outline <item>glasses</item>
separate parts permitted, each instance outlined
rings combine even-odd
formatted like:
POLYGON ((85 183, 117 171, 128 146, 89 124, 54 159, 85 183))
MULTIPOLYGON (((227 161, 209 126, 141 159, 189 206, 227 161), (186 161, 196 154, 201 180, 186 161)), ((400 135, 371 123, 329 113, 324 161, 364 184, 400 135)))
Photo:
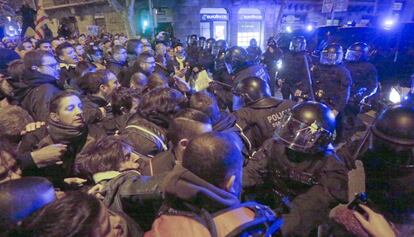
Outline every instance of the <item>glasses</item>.
POLYGON ((59 63, 56 63, 52 64, 44 64, 40 66, 47 66, 48 67, 55 68, 55 69, 59 67, 59 63))

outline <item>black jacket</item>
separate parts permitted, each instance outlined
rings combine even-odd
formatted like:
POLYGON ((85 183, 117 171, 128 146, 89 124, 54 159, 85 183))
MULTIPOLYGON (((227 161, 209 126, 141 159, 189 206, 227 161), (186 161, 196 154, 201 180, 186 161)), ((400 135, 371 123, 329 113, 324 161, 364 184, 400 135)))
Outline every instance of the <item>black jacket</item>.
POLYGON ((349 70, 342 65, 319 65, 317 69, 312 72, 313 89, 315 94, 319 94, 322 96, 315 96, 317 101, 325 104, 339 112, 343 110, 348 102, 350 94, 350 90, 352 85, 352 79, 349 70))
POLYGON ((314 229, 321 223, 327 220, 330 209, 339 203, 347 201, 347 170, 344 165, 333 152, 328 151, 324 154, 310 155, 294 160, 292 155, 288 151, 287 147, 279 141, 272 139, 268 139, 263 145, 254 155, 244 168, 243 179, 243 184, 246 188, 253 187, 257 190, 254 194, 273 205, 277 202, 276 206, 283 214, 285 221, 282 231, 284 236, 308 236, 310 231, 314 229))
POLYGON ((284 114, 290 111, 291 107, 295 106, 295 102, 287 100, 279 100, 273 97, 269 97, 260 100, 252 104, 234 112, 237 119, 237 126, 243 133, 243 140, 247 141, 247 149, 252 152, 261 146, 264 141, 273 136, 274 132, 280 125, 280 123, 284 114))
POLYGON ((358 91, 362 88, 366 88, 366 91, 362 93, 359 97, 361 99, 366 96, 370 95, 377 88, 378 82, 378 74, 376 69, 374 65, 368 62, 345 62, 345 66, 349 71, 351 75, 352 80, 352 84, 350 96, 352 97, 356 95, 358 91))
POLYGON ((46 121, 49 116, 49 103, 52 97, 63 90, 57 85, 57 79, 51 76, 40 73, 36 71, 25 71, 22 77, 23 81, 19 82, 15 91, 15 97, 20 103, 23 108, 28 111, 35 121, 46 121))
POLYGON ((88 135, 88 128, 80 129, 72 129, 65 126, 52 126, 49 120, 48 125, 47 125, 34 131, 24 136, 18 148, 18 154, 17 159, 24 176, 42 176, 47 178, 58 187, 64 187, 65 185, 63 181, 63 178, 74 177, 75 174, 74 163, 76 155, 82 151, 86 146, 95 140, 93 137, 88 135), (64 164, 60 165, 53 165, 41 168, 38 168, 32 159, 31 152, 49 145, 58 144, 65 144, 68 146, 66 151, 61 158, 64 164))
POLYGON ((112 71, 114 74, 118 76, 120 72, 126 68, 128 68, 127 67, 126 63, 121 63, 116 61, 112 59, 111 59, 107 61, 106 67, 107 69, 112 71))
POLYGON ((307 80, 307 74, 304 57, 308 57, 309 69, 310 69, 312 61, 308 54, 305 52, 293 53, 289 51, 284 55, 283 61, 282 68, 279 73, 278 77, 284 80, 284 84, 290 88, 298 89, 305 92, 308 92, 308 83, 304 80, 307 80))

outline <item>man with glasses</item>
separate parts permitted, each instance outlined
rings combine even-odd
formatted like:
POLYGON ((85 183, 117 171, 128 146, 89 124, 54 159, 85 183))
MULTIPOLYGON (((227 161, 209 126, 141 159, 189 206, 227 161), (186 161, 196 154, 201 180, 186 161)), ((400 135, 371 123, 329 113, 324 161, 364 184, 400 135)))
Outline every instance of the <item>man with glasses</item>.
POLYGON ((59 77, 60 69, 59 64, 53 56, 52 54, 41 50, 35 50, 27 53, 24 59, 24 63, 25 71, 23 75, 24 81, 19 86, 16 91, 16 97, 20 102, 22 107, 28 111, 35 121, 46 121, 48 114, 48 106, 49 102, 54 95, 61 91, 61 89, 57 83, 57 78, 59 77))
POLYGON ((138 57, 135 63, 132 67, 130 67, 124 71, 121 71, 118 77, 122 86, 127 87, 129 87, 131 78, 134 74, 139 72, 144 74, 144 75, 148 77, 154 72, 156 64, 155 63, 155 59, 153 55, 149 53, 143 53, 138 56, 138 57))

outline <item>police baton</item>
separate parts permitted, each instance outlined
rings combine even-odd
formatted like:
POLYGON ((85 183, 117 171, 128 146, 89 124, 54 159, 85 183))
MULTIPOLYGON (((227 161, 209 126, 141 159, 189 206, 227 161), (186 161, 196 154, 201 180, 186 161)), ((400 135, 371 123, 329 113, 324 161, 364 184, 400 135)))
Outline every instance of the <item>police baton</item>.
POLYGON ((307 76, 307 81, 309 89, 310 98, 312 101, 316 101, 315 99, 315 95, 313 90, 312 83, 311 72, 310 74, 309 64, 307 56, 307 54, 304 54, 304 60, 307 76))

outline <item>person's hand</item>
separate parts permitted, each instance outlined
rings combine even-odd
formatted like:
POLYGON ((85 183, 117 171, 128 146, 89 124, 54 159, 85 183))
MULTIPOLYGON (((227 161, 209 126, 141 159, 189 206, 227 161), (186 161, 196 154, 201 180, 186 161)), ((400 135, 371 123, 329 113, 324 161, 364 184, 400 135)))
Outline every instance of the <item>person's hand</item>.
POLYGON ((93 195, 99 199, 102 200, 104 199, 104 195, 103 197, 102 192, 104 188, 105 187, 101 184, 96 184, 96 185, 89 189, 87 193, 91 195, 93 195))
POLYGON ((192 89, 191 88, 189 84, 183 80, 179 78, 175 77, 174 78, 174 83, 179 91, 183 92, 183 93, 188 92, 192 89))
POLYGON ((358 205, 367 213, 368 217, 369 218, 366 218, 358 212, 354 212, 355 217, 356 217, 363 227, 371 236, 376 237, 395 237, 396 235, 392 228, 385 218, 382 215, 375 212, 371 209, 366 206, 362 205, 358 205))
POLYGON ((45 125, 45 122, 39 121, 35 122, 33 122, 28 124, 25 126, 25 130, 21 131, 20 135, 24 135, 26 134, 34 131, 40 128, 45 125))
POLYGON ((41 168, 47 166, 56 164, 59 165, 63 163, 62 159, 61 161, 61 156, 65 153, 67 149, 67 145, 61 144, 52 144, 32 152, 31 153, 32 158, 37 167, 41 168))
POLYGON ((80 187, 84 186, 82 185, 88 181, 85 179, 80 178, 76 177, 71 177, 69 178, 65 178, 64 181, 66 183, 69 185, 71 185, 80 187))
POLYGON ((185 77, 185 75, 187 72, 187 67, 182 68, 184 69, 179 69, 178 67, 174 67, 175 75, 176 76, 181 78, 185 77))

